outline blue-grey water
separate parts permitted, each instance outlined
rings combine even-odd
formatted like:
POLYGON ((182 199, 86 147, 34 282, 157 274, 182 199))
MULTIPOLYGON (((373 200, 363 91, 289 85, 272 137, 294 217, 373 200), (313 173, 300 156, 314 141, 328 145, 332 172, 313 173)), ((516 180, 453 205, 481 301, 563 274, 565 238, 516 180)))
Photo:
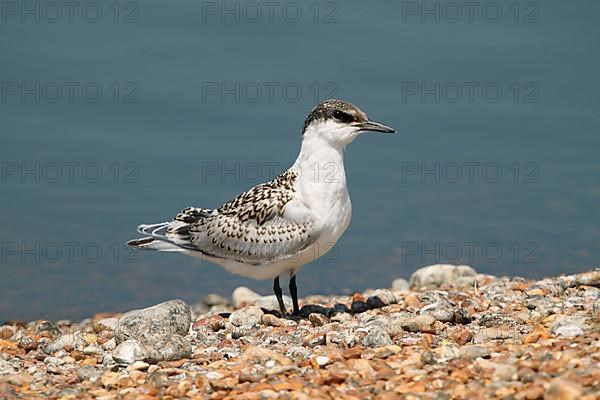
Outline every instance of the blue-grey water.
POLYGON ((179 255, 128 251, 123 243, 136 236, 137 223, 165 221, 187 205, 212 207, 283 170, 297 155, 304 116, 316 102, 334 96, 356 103, 374 119, 396 127, 399 134, 392 136, 371 134, 358 138, 345 152, 353 213, 352 225, 329 256, 305 267, 299 274, 300 295, 345 292, 383 286, 421 266, 441 262, 468 264, 485 273, 535 277, 588 270, 600 259, 600 158, 600 77, 600 2, 516 1, 484 1, 471 10, 461 2, 361 1, 306 2, 81 2, 73 10, 59 2, 3 2, 0 26, 0 208, 1 224, 0 319, 81 318, 100 311, 122 311, 178 297, 194 303, 210 292, 228 295, 239 284, 269 294, 271 281, 255 282, 229 274, 218 267, 179 255))

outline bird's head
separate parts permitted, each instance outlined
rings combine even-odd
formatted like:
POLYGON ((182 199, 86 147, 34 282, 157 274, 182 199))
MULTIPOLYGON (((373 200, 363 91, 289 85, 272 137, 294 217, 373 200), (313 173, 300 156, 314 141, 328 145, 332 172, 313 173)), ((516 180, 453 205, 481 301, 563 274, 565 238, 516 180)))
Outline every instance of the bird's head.
POLYGON ((360 134, 367 131, 389 133, 395 133, 395 129, 377 122, 371 121, 364 112, 354 105, 340 100, 330 99, 319 104, 312 109, 305 121, 302 133, 304 139, 315 138, 320 138, 335 146, 344 146, 350 143, 360 134))

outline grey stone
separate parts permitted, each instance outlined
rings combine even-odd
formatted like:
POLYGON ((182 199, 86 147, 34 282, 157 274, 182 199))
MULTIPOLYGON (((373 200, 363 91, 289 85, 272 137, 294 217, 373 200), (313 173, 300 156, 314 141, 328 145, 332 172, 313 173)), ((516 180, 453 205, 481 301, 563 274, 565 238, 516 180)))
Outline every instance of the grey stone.
POLYGON ((184 335, 188 333, 191 323, 191 311, 189 306, 181 300, 172 300, 147 308, 128 312, 121 317, 118 322, 115 331, 115 335, 116 343, 118 344, 131 339, 135 339, 147 344, 154 344, 161 341, 175 334, 184 335))
POLYGON ((421 361, 425 364, 433 365, 434 364, 437 362, 434 353, 428 350, 425 350, 421 355, 421 361))
POLYGON ((492 340, 509 340, 515 342, 520 342, 521 336, 516 329, 506 328, 483 328, 473 335, 473 344, 480 344, 487 343, 492 340))
POLYGON ((112 356, 115 362, 122 364, 130 364, 136 361, 144 361, 148 359, 152 359, 155 360, 160 358, 157 351, 147 345, 140 343, 139 341, 130 339, 119 344, 112 352, 112 356))
POLYGON ((235 326, 254 325, 259 324, 264 313, 259 307, 253 306, 249 306, 251 307, 246 307, 232 313, 229 318, 230 322, 235 326))
POLYGON ((115 317, 110 317, 112 318, 105 318, 98 321, 94 323, 94 329, 97 333, 98 332, 106 330, 114 331, 116 327, 119 320, 119 319, 115 317))
MULTIPOLYGON (((333 331, 328 331, 326 335, 326 344, 330 344, 339 345, 340 347, 344 347, 346 342, 347 336, 348 335, 344 333, 339 331, 331 330, 333 331)), ((353 338, 355 342, 356 342, 356 338, 353 338)))
POLYGON ((427 266, 419 269, 412 274, 410 280, 410 287, 420 288, 421 287, 438 287, 445 284, 460 287, 471 286, 475 281, 476 272, 472 267, 464 265, 437 264, 435 265, 427 266), (462 279, 466 277, 473 279, 462 279))
POLYGON ((578 336, 582 336, 584 333, 583 329, 579 326, 577 325, 562 325, 555 329, 554 334, 557 336, 565 338, 572 338, 578 336))
POLYGON ((45 347, 44 351, 48 354, 52 354, 63 349, 64 347, 68 345, 78 350, 82 349, 86 346, 86 342, 82 338, 77 335, 73 334, 69 334, 60 336, 51 342, 45 347))
POLYGON ((86 380, 87 381, 94 382, 98 380, 101 375, 101 373, 99 370, 92 366, 82 366, 78 368, 77 369, 77 377, 82 381, 86 380))
POLYGON ((47 364, 61 365, 65 363, 63 359, 61 358, 49 356, 47 357, 45 357, 43 361, 46 365, 47 364))
POLYGON ((373 348, 387 346, 385 345, 390 345, 393 343, 389 335, 385 330, 378 328, 373 328, 367 335, 363 340, 363 344, 365 347, 369 347, 373 348))
POLYGON ((144 360, 148 362, 157 361, 169 361, 178 360, 183 358, 187 358, 191 357, 192 352, 192 348, 191 344, 187 341, 185 337, 178 335, 173 335, 162 343, 160 343, 156 346, 160 355, 159 359, 155 360, 151 358, 144 360))
POLYGON ((103 349, 100 346, 92 344, 85 347, 82 351, 85 355, 98 355, 103 353, 103 349))
POLYGON ((464 346, 460 348, 460 356, 466 358, 471 359, 475 359, 480 357, 485 358, 491 356, 491 350, 482 346, 473 345, 469 346, 464 346))
MULTIPOLYGON (((433 330, 433 325, 436 320, 432 315, 420 315, 413 318, 402 320, 398 322, 402 328, 404 330, 415 333, 420 332, 428 332, 433 330)), ((389 329, 393 329, 394 325, 395 324, 391 324, 389 329)))
POLYGON ((494 327, 500 327, 504 326, 517 327, 521 326, 525 323, 512 315, 492 312, 487 312, 481 316, 478 322, 480 326, 484 326, 489 328, 494 327))
POLYGON ((241 286, 235 289, 232 294, 232 300, 234 308, 239 308, 245 305, 252 305, 257 300, 261 297, 259 294, 246 287, 241 286))
POLYGON ((371 296, 367 300, 367 305, 371 308, 378 308, 392 304, 396 304, 397 300, 393 293, 387 289, 378 289, 373 292, 371 296))
POLYGON ((16 372, 16 368, 9 362, 0 358, 0 375, 6 374, 10 374, 16 372))
POLYGON ((53 336, 57 336, 62 334, 62 333, 59 327, 55 324, 49 321, 38 321, 40 322, 36 322, 35 331, 38 335, 44 332, 46 332, 53 336))
POLYGON ((571 338, 577 336, 583 335, 585 331, 589 329, 588 320, 586 317, 578 316, 567 316, 561 318, 553 323, 550 329, 553 335, 567 338, 571 338))
POLYGON ((458 347, 451 344, 445 344, 440 347, 434 350, 434 352, 437 356, 437 361, 440 363, 445 363, 456 358, 460 357, 460 351, 458 347))
POLYGON ((392 283, 392 289, 399 290, 409 290, 410 286, 408 281, 406 279, 402 278, 396 278, 392 283))
MULTIPOLYGON (((275 295, 271 295, 269 296, 263 296, 255 300, 253 304, 260 308, 263 308, 267 310, 279 310, 279 305, 277 299, 275 295)), ((290 309, 292 306, 292 299, 284 294, 283 299, 286 308, 290 309)))
POLYGON ((576 282, 580 285, 600 287, 600 269, 595 269, 595 270, 579 274, 575 276, 576 282))
POLYGON ((228 300, 224 297, 220 295, 216 294, 208 294, 203 298, 202 302, 208 306, 211 306, 224 305, 228 304, 228 300))
POLYGON ((112 351, 116 346, 116 341, 114 337, 113 337, 102 345, 102 348, 107 351, 112 351))
POLYGON ((428 305, 424 307, 420 311, 422 315, 431 315, 437 320, 441 322, 453 322, 454 318, 455 311, 453 307, 450 303, 443 301, 438 301, 438 302, 428 305))

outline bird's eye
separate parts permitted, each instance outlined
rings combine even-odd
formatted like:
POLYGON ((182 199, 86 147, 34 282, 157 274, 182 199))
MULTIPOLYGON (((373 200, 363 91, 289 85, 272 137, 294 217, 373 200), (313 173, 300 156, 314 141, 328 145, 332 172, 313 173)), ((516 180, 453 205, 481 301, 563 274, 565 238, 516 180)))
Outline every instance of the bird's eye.
POLYGON ((334 118, 341 122, 345 123, 349 123, 353 121, 354 119, 352 115, 348 113, 339 110, 335 110, 333 114, 334 118))

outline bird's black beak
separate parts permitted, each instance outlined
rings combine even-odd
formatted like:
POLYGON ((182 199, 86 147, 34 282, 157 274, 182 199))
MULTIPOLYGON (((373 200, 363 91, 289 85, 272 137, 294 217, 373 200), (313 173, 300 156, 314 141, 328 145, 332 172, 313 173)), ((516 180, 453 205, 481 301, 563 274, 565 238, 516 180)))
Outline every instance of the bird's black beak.
POLYGON ((360 128, 360 131, 368 131, 388 133, 396 133, 395 129, 380 123, 372 121, 367 121, 365 122, 357 123, 356 126, 360 128))

